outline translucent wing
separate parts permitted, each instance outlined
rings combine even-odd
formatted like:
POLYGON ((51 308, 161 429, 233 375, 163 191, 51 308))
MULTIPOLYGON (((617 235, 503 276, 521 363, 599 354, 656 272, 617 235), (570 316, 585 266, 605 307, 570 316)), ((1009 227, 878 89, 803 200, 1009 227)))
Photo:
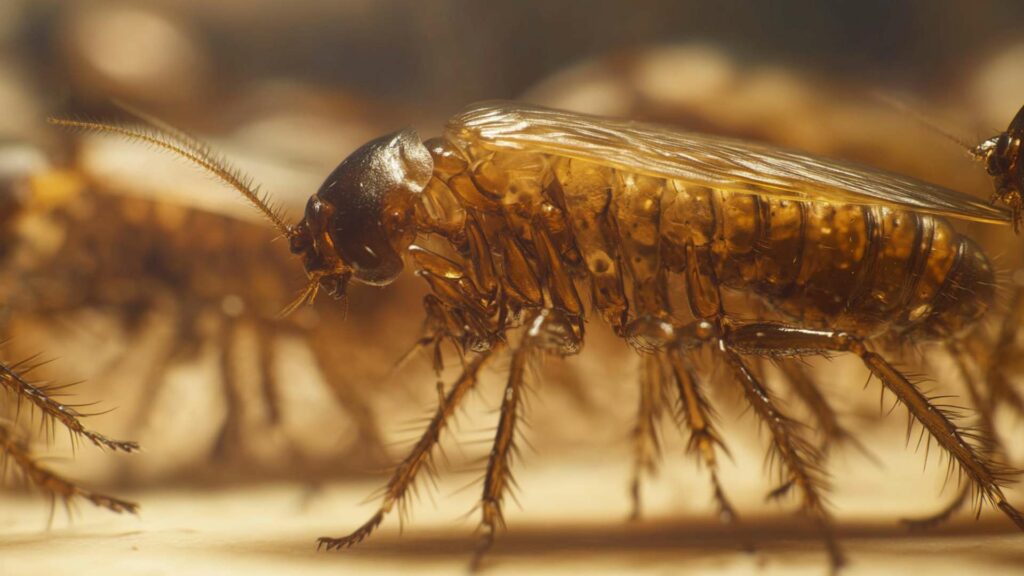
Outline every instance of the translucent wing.
POLYGON ((509 102, 493 101, 476 104, 448 121, 446 135, 458 144, 497 150, 530 150, 595 162, 628 171, 679 180, 724 190, 762 194, 802 201, 824 201, 868 205, 883 205, 968 220, 1005 224, 1010 222, 1010 212, 968 195, 908 177, 842 161, 822 158, 774 147, 725 138, 677 131, 657 126, 584 115, 509 102))

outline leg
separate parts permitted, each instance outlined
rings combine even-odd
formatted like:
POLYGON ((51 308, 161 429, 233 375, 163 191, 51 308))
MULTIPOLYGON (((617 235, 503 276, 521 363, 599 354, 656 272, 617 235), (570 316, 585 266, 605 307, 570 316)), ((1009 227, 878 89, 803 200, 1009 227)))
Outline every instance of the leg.
POLYGON ((837 445, 841 443, 848 443, 853 445, 871 460, 878 462, 867 450, 839 421, 838 416, 814 382, 802 367, 796 362, 792 360, 782 360, 776 364, 782 371, 793 390, 809 409, 817 423, 824 437, 822 452, 827 454, 832 445, 837 445))
POLYGON ((84 437, 98 447, 107 448, 113 451, 132 452, 138 451, 139 447, 137 443, 133 442, 114 440, 84 427, 80 419, 89 415, 78 411, 84 405, 70 405, 59 402, 53 397, 66 392, 67 385, 57 385, 39 386, 27 380, 26 376, 34 369, 40 366, 42 362, 33 363, 30 359, 11 365, 0 363, 0 387, 5 388, 17 399, 17 408, 19 412, 23 401, 27 401, 34 407, 40 410, 44 430, 52 430, 58 422, 69 431, 74 445, 74 440, 84 437))
MULTIPOLYGON (((947 350, 957 366, 972 403, 978 412, 979 418, 979 429, 984 443, 999 453, 1003 458, 1004 451, 1001 447, 996 436, 992 410, 991 398, 984 398, 978 382, 971 369, 970 363, 963 350, 956 343, 947 343, 947 350)), ((937 527, 947 521, 968 502, 970 493, 970 485, 965 485, 960 488, 956 497, 947 505, 935 513, 921 518, 902 519, 903 524, 913 530, 929 529, 937 527)))
POLYGON ((471 571, 475 572, 480 566, 484 555, 492 547, 497 529, 505 526, 502 508, 505 493, 514 482, 510 470, 512 458, 516 452, 515 441, 516 428, 520 417, 521 401, 527 364, 531 350, 529 343, 522 343, 513 353, 512 361, 500 411, 500 418, 485 474, 483 492, 480 505, 482 514, 481 527, 483 532, 480 544, 475 552, 471 565, 471 571))
POLYGON ((700 458, 710 473, 714 497, 718 506, 721 519, 727 522, 733 522, 737 517, 734 508, 728 500, 718 478, 716 447, 729 454, 712 423, 712 413, 710 405, 699 387, 695 372, 688 358, 680 350, 671 350, 670 355, 671 368, 680 399, 682 416, 690 431, 689 450, 700 458))
POLYGON ((1013 386, 1006 373, 1007 367, 1012 366, 1018 356, 1017 335, 1021 325, 1024 321, 1024 287, 1018 287, 1015 291, 1009 310, 1000 327, 1000 331, 994 346, 991 350, 978 351, 986 353, 977 357, 988 357, 986 378, 990 402, 994 404, 1004 404, 1010 407, 1019 414, 1024 415, 1024 398, 1013 386))
POLYGON ((267 411, 267 418, 270 425, 275 426, 281 423, 281 400, 276 371, 276 358, 274 347, 275 326, 270 322, 263 320, 255 323, 257 343, 257 359, 259 366, 262 398, 267 411))
POLYGON ((359 528, 347 536, 339 538, 322 537, 318 541, 318 549, 324 547, 329 550, 349 547, 364 540, 381 524, 384 518, 397 504, 400 511, 419 471, 425 467, 429 470, 432 468, 431 453, 440 438, 441 432, 446 428, 456 409, 467 393, 475 387, 481 368, 503 346, 499 342, 489 351, 478 355, 466 368, 439 404, 437 409, 420 439, 404 460, 397 466, 384 490, 383 502, 375 514, 359 528))
POLYGON ((330 340, 314 333, 305 340, 312 352, 318 367, 335 399, 349 417, 354 421, 359 440, 354 445, 358 451, 357 456, 363 458, 371 465, 382 464, 388 462, 387 449, 381 433, 374 409, 347 369, 337 361, 330 340))
POLYGON ((740 356, 726 344, 718 349, 732 370, 746 397, 759 419, 767 425, 772 437, 772 449, 784 466, 785 476, 781 485, 769 494, 769 498, 777 498, 787 493, 794 487, 799 489, 802 497, 801 510, 813 518, 820 526, 832 568, 836 570, 846 563, 843 553, 834 537, 822 494, 826 489, 824 473, 820 467, 821 457, 816 448, 799 435, 797 423, 781 412, 775 403, 773 396, 758 380, 745 364, 740 356))
POLYGON ((642 355, 643 368, 641 376, 638 415, 632 432, 634 456, 633 475, 631 485, 632 507, 631 520, 639 520, 641 512, 641 477, 644 472, 653 475, 657 470, 657 461, 660 454, 660 447, 657 428, 661 418, 662 408, 665 404, 663 364, 660 351, 642 355))
POLYGON ((978 435, 957 426, 948 410, 934 403, 901 373, 877 354, 869 351, 862 340, 847 333, 821 330, 804 330, 773 323, 757 323, 733 328, 725 337, 731 346, 742 352, 761 355, 790 356, 817 354, 830 351, 855 353, 875 376, 906 406, 911 416, 918 421, 953 460, 981 497, 996 506, 1024 531, 1024 517, 1006 499, 1001 488, 1012 480, 1012 470, 997 462, 981 448, 977 447, 978 435))
POLYGON ((28 443, 12 423, 0 420, 0 460, 5 471, 7 462, 13 462, 15 466, 31 484, 50 496, 55 501, 58 497, 67 505, 75 499, 84 499, 96 506, 118 513, 126 512, 136 514, 138 509, 138 504, 99 493, 89 491, 44 467, 30 454, 28 443))
POLYGON ((475 572, 481 566, 484 555, 493 545, 496 529, 505 526, 502 509, 505 494, 513 482, 510 471, 511 458, 516 454, 515 439, 516 427, 521 417, 520 413, 525 377, 529 360, 539 353, 547 353, 563 356, 577 353, 582 341, 582 319, 574 318, 554 309, 544 309, 536 312, 526 324, 526 329, 518 346, 514 351, 501 407, 500 418, 485 474, 483 492, 480 506, 482 513, 481 527, 483 531, 482 538, 471 563, 470 569, 475 572))
POLYGON ((225 400, 225 417, 220 427, 211 455, 216 458, 223 458, 241 447, 243 442, 243 411, 244 402, 238 387, 237 376, 238 360, 234 348, 238 326, 234 320, 224 318, 218 340, 218 363, 225 400))
MULTIPOLYGON (((137 432, 142 430, 150 420, 166 381, 166 372, 173 359, 180 359, 180 348, 185 336, 180 330, 180 323, 174 323, 174 328, 170 338, 170 344, 161 349, 151 365, 147 367, 145 378, 140 383, 143 388, 140 399, 134 410, 129 429, 137 432)), ((143 332, 138 339, 143 339, 147 333, 143 332)))
MULTIPOLYGON (((717 447, 728 453, 712 424, 712 409, 699 387, 697 378, 686 349, 704 342, 708 335, 702 332, 704 326, 711 330, 711 322, 699 322, 677 328, 669 322, 650 317, 644 317, 631 322, 626 331, 627 341, 635 348, 660 362, 661 387, 666 385, 664 378, 669 378, 675 386, 679 398, 681 419, 690 430, 689 450, 705 464, 710 472, 714 497, 719 508, 720 516, 724 521, 730 522, 736 519, 735 511, 726 496, 718 478, 717 457, 717 447)), ((659 402, 665 402, 665 393, 660 392, 659 402)))

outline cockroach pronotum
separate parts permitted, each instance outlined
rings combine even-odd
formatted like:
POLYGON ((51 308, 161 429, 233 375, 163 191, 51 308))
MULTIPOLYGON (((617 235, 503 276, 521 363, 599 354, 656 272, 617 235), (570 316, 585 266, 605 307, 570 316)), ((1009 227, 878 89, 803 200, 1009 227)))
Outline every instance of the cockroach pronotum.
MULTIPOLYGON (((419 472, 431 468, 432 453, 462 399, 473 389, 484 366, 506 351, 511 361, 480 500, 482 540, 473 561, 476 567, 502 524, 528 365, 538 355, 569 356, 581 351, 587 318, 595 314, 643 356, 640 419, 651 419, 667 389, 678 398, 694 455, 706 465, 723 518, 736 515, 716 475, 722 445, 694 358, 704 350, 724 365, 758 419, 765 424, 782 482, 769 495, 798 494, 801 509, 818 525, 834 568, 843 563, 843 553, 832 533, 821 455, 751 366, 757 360, 853 353, 949 457, 981 503, 991 503, 1024 531, 1024 518, 1003 494, 1016 472, 998 458, 989 429, 962 427, 952 410, 926 394, 882 354, 891 342, 944 341, 951 350, 994 303, 995 272, 982 250, 947 221, 947 217, 999 225, 1020 221, 1022 110, 1006 133, 973 150, 997 179, 996 200, 1012 210, 909 177, 758 144, 506 102, 475 104, 449 120, 443 136, 424 142, 410 129, 372 140, 345 159, 309 199, 302 222, 290 226, 238 172, 214 158, 202 144, 175 131, 56 119, 63 126, 107 132, 157 145, 194 162, 238 190, 272 222, 304 264, 310 282, 294 306, 313 301, 321 289, 340 299, 350 281, 386 286, 411 262, 428 286, 426 330, 418 345, 436 351, 448 343, 465 356, 462 373, 443 395, 422 436, 391 476, 376 514, 348 536, 318 540, 326 549, 349 547, 366 539, 395 507, 402 508, 419 472), (730 309, 725 293, 744 292, 763 305, 755 316, 730 309)), ((808 397, 821 397, 821 391, 794 368, 790 379, 800 380, 808 397)), ((816 409, 822 422, 830 415, 826 404, 816 409)))

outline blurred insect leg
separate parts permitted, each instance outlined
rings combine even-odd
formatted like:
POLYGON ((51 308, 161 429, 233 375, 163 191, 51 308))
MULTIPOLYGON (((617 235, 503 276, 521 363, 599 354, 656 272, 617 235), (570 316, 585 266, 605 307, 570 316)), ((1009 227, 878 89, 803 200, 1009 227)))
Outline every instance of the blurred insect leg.
POLYGON ((44 362, 30 364, 29 360, 9 365, 0 362, 0 388, 5 388, 15 396, 19 411, 22 401, 27 401, 41 412, 44 426, 58 422, 68 430, 74 440, 79 437, 84 437, 97 446, 123 452, 135 452, 140 448, 136 442, 115 440, 88 429, 82 424, 81 419, 89 415, 78 411, 83 405, 72 405, 59 402, 53 397, 66 389, 69 385, 38 386, 26 379, 26 375, 44 362))
POLYGON ((982 439, 1001 455, 1005 453, 996 433, 996 428, 994 422, 993 405, 991 397, 987 397, 982 389, 975 372, 976 366, 966 355, 964 351, 957 343, 949 342, 947 346, 948 353, 953 358, 972 403, 977 411, 979 418, 979 428, 983 435, 982 439))
POLYGON ((798 362, 794 360, 781 359, 776 364, 782 371, 786 379, 796 394, 810 410, 824 437, 822 450, 826 455, 834 444, 850 443, 869 458, 877 462, 875 458, 839 421, 838 416, 817 385, 798 362))
POLYGON ((280 425, 282 412, 281 407, 282 402, 277 374, 276 356, 274 347, 275 331, 275 326, 270 322, 263 320, 257 322, 255 326, 256 333, 257 359, 259 366, 262 399, 266 410, 267 421, 272 426, 280 425))
MULTIPOLYGON (((1007 405, 1020 415, 1024 415, 1024 398, 1013 386, 1007 374, 1007 369, 1015 364, 1020 352, 1016 345, 1018 332, 1024 320, 1024 287, 1017 286, 1009 310, 1004 318, 995 344, 990 350, 972 351, 978 352, 977 357, 988 357, 986 380, 989 393, 989 400, 995 405, 1007 405)), ((973 342, 982 343, 982 339, 974 339, 973 342)))
POLYGON ((698 383, 695 371, 690 361, 681 350, 673 349, 669 353, 672 372, 680 399, 682 417, 690 431, 688 449, 702 461, 710 474, 714 497, 718 507, 720 518, 726 522, 733 522, 738 518, 735 510, 726 495, 718 477, 718 463, 716 447, 721 448, 724 453, 729 454, 712 423, 712 410, 698 383))
POLYGON ((802 497, 801 509, 818 523, 826 546, 832 568, 836 570, 845 564, 844 555, 834 535, 830 519, 821 493, 826 489, 823 473, 820 467, 821 455, 813 445, 800 436, 797 423, 779 410, 772 395, 759 381, 746 365, 739 354, 725 343, 719 349, 726 362, 731 368, 747 399, 760 420, 766 424, 771 434, 773 450, 778 454, 785 468, 787 477, 782 485, 771 492, 769 498, 777 498, 787 493, 794 486, 800 490, 802 497))
POLYGON ((84 499, 96 506, 117 513, 137 513, 138 507, 136 503, 81 488, 73 482, 40 465, 31 455, 27 441, 12 422, 0 420, 0 459, 3 469, 0 480, 6 475, 7 463, 12 462, 17 470, 23 474, 27 481, 43 492, 49 495, 53 501, 59 498, 68 506, 74 499, 84 499))
POLYGON ((236 450, 241 449, 243 442, 243 400, 241 396, 237 380, 238 368, 238 360, 235 345, 237 339, 238 325, 234 320, 224 318, 217 344, 219 373, 224 393, 225 407, 225 417, 220 427, 213 447, 212 456, 216 458, 222 458, 230 455, 236 450))
MULTIPOLYGON (((178 324, 174 323, 173 331, 169 339, 170 344, 160 349, 151 362, 147 366, 146 374, 141 383, 143 387, 139 402, 134 411, 129 429, 135 431, 142 431, 151 419, 158 400, 166 382, 166 372, 173 360, 179 357, 179 350, 185 337, 178 324)), ((139 339, 146 338, 147 334, 140 334, 139 339)))
POLYGON ((365 458, 368 465, 383 465, 389 462, 387 449, 377 420, 375 407, 370 403, 361 387, 372 383, 354 381, 349 370, 340 363, 335 351, 330 350, 334 341, 316 333, 305 340, 312 352, 318 367, 336 401, 354 423, 358 437, 352 445, 365 458))
POLYGON ((441 433, 448 425, 462 399, 474 388, 478 380, 479 373, 484 364, 503 347, 500 341, 487 352, 480 353, 469 364, 442 400, 423 434, 412 450, 396 468, 384 489, 383 501, 375 514, 361 526, 349 535, 339 538, 322 537, 318 541, 318 549, 323 548, 330 550, 350 547, 366 539, 382 522, 385 516, 397 505, 401 509, 418 473, 425 467, 429 470, 432 468, 432 450, 438 443, 441 433))
POLYGON ((657 351, 641 355, 643 364, 640 381, 639 407, 635 425, 632 431, 634 458, 631 486, 632 510, 630 520, 638 520, 641 515, 641 480, 644 473, 654 475, 657 471, 657 466, 660 450, 657 427, 660 420, 664 403, 663 384, 664 379, 662 361, 657 351))
POLYGON ((807 330, 774 323, 753 323, 731 329, 725 337, 729 345, 742 352, 758 354, 790 356, 817 354, 830 351, 849 352, 858 355, 874 376, 906 406, 912 417, 922 424, 936 441, 959 465, 962 472, 969 478, 981 497, 990 501, 1014 522, 1020 529, 1024 530, 1024 516, 1008 503, 1001 487, 1010 481, 1014 471, 995 461, 968 440, 977 439, 977 435, 956 425, 947 410, 933 402, 902 374, 879 355, 868 350, 862 340, 848 333, 819 330, 807 330))

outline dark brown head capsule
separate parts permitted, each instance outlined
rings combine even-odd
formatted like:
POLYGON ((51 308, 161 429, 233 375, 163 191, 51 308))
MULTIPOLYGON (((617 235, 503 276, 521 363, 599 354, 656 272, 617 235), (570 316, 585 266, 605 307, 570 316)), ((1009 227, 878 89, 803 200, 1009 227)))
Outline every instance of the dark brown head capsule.
POLYGON ((996 188, 992 196, 992 202, 1002 202, 1012 210, 1015 230, 1019 229, 1024 209, 1024 107, 1022 107, 1011 122, 1007 130, 983 142, 974 149, 974 154, 985 162, 988 173, 994 178, 996 188))
POLYGON ((334 170, 307 203, 304 219, 290 230, 290 247, 292 252, 301 256, 308 275, 335 297, 342 297, 349 278, 368 284, 384 285, 393 281, 403 269, 402 254, 415 237, 413 214, 415 197, 422 192, 433 172, 432 158, 414 130, 405 130, 373 140, 355 151, 334 170))

